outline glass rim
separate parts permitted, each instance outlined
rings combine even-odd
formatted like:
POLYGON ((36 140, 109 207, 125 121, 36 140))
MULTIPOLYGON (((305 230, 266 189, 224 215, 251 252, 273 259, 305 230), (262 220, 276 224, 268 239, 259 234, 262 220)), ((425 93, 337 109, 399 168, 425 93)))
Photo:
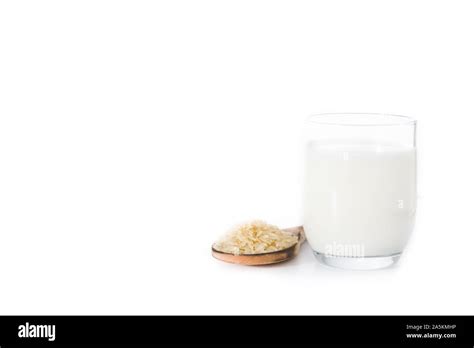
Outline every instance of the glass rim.
POLYGON ((347 126, 395 126, 416 125, 417 120, 411 117, 397 114, 377 113, 316 113, 308 116, 306 121, 309 123, 314 123, 322 125, 347 126), (360 120, 363 116, 370 120, 362 122, 360 120), (359 121, 357 121, 357 117, 359 117, 359 121))

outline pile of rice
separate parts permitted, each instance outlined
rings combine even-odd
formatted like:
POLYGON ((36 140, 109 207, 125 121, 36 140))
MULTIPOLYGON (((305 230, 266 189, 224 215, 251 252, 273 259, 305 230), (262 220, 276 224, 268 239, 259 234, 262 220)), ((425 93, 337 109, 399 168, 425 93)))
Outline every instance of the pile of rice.
POLYGON ((237 226, 232 230, 223 238, 214 244, 214 248, 222 252, 231 253, 235 255, 250 254, 255 254, 271 252, 285 249, 297 243, 298 237, 290 233, 280 230, 277 226, 271 225, 259 220, 257 220, 237 226))

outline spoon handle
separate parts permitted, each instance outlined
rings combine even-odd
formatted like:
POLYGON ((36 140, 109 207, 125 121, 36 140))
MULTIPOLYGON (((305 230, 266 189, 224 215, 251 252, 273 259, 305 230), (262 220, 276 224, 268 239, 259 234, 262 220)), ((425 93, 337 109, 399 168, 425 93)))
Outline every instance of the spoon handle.
POLYGON ((301 244, 306 240, 304 231, 303 226, 295 226, 297 227, 286 228, 282 230, 299 236, 299 243, 301 244))

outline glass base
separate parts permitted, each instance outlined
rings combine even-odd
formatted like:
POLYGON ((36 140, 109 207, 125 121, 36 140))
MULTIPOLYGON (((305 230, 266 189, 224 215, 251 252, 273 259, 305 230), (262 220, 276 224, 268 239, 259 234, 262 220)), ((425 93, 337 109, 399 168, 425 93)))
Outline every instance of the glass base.
POLYGON ((338 268, 354 270, 372 270, 390 267, 398 261, 402 253, 399 253, 387 256, 361 257, 343 257, 327 255, 314 251, 313 252, 317 260, 322 263, 329 266, 338 268))

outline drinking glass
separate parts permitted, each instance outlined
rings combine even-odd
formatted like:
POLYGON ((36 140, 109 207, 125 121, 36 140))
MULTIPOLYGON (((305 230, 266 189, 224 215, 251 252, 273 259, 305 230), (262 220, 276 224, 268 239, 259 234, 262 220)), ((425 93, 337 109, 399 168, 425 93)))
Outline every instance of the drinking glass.
POLYGON ((343 113, 345 114, 319 114, 310 116, 305 125, 304 230, 308 241, 317 259, 326 265, 350 269, 376 269, 390 266, 397 261, 402 253, 413 230, 416 208, 416 121, 408 116, 381 114, 343 113))

